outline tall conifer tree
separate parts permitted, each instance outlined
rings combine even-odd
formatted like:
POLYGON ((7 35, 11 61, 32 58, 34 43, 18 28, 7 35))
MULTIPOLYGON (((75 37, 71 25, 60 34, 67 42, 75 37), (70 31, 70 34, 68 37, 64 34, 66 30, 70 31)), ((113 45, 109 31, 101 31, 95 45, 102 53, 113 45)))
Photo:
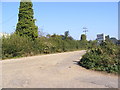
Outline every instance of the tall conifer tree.
POLYGON ((19 10, 18 18, 18 22, 16 28, 16 34, 19 34, 21 36, 26 36, 31 38, 34 39, 38 37, 38 28, 35 24, 34 14, 33 9, 32 10, 33 5, 31 1, 32 0, 21 0, 19 10))

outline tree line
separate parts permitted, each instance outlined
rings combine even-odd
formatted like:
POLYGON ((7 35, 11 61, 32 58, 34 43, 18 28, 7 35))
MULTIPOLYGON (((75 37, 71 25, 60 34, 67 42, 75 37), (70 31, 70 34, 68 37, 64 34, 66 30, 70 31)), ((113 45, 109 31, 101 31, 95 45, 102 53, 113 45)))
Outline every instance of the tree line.
POLYGON ((75 50, 87 49, 91 42, 90 41, 88 46, 88 41, 86 39, 86 35, 81 35, 81 40, 74 40, 72 36, 69 35, 69 31, 65 31, 64 35, 60 35, 54 34, 53 35, 47 34, 49 35, 39 37, 38 32, 38 28, 35 24, 36 19, 34 19, 34 12, 32 7, 33 7, 31 0, 21 0, 19 10, 18 19, 18 23, 17 23, 15 32, 11 35, 7 37, 2 36, 2 59, 17 57, 29 56, 31 55, 42 54, 46 54, 59 52, 63 52, 75 50))
POLYGON ((66 31, 64 35, 57 35, 57 34, 42 36, 35 39, 34 40, 30 38, 25 36, 21 36, 16 34, 12 34, 11 36, 5 37, 3 35, 2 40, 2 59, 4 59, 16 57, 21 57, 34 55, 41 54, 47 54, 61 52, 71 51, 76 50, 80 50, 90 48, 90 46, 93 47, 91 46, 97 43, 93 41, 91 41, 93 42, 82 39, 80 40, 75 40, 70 36, 68 31, 66 31))

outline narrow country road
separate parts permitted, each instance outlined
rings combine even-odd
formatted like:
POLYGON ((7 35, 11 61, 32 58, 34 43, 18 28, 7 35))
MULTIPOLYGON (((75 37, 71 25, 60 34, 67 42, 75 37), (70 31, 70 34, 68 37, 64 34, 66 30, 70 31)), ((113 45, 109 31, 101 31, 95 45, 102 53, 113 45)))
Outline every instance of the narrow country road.
POLYGON ((36 56, 20 58, 19 59, 3 60, 2 63, 2 87, 5 88, 117 88, 118 86, 118 77, 114 75, 88 70, 78 65, 77 64, 83 54, 85 54, 85 51, 83 50, 84 51, 65 52, 66 53, 53 54, 36 56))

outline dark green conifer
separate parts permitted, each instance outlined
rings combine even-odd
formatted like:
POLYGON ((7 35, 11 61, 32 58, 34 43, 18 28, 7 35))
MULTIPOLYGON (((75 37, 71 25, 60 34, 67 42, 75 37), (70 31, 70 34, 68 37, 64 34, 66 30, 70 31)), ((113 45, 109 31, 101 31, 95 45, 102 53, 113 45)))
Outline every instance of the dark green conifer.
POLYGON ((86 41, 86 36, 87 35, 83 34, 81 36, 81 41, 86 41))
POLYGON ((35 24, 34 14, 33 9, 32 10, 33 5, 31 1, 32 0, 21 0, 19 10, 18 18, 18 22, 16 28, 16 34, 19 34, 21 36, 26 36, 31 38, 34 39, 38 37, 38 28, 35 24))

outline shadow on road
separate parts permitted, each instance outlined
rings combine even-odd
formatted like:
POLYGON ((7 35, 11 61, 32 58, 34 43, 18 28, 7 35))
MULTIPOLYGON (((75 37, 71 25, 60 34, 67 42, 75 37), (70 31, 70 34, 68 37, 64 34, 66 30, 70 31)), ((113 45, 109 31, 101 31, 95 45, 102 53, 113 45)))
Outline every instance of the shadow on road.
POLYGON ((77 60, 73 61, 74 64, 79 65, 79 62, 80 61, 77 60))

